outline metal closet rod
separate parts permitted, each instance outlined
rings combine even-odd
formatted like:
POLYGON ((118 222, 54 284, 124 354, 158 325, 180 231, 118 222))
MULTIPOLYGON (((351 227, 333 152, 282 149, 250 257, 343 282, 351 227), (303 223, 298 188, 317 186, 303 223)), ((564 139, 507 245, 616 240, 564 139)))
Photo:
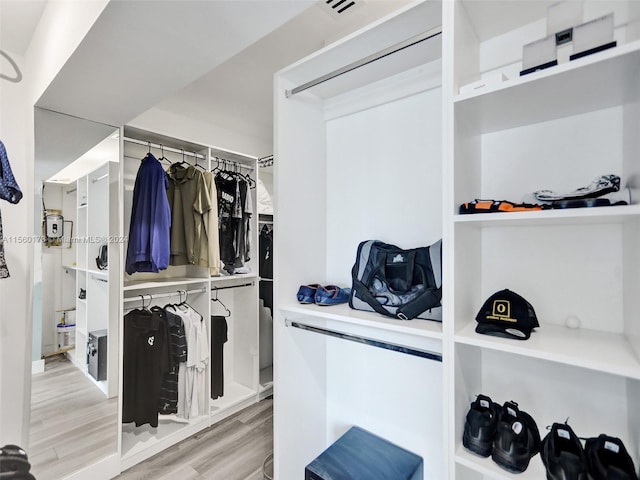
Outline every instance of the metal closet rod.
MULTIPOLYGON (((149 147, 152 148, 159 149, 174 153, 196 158, 206 160, 206 156, 193 152, 166 146, 148 141, 140 140, 128 137, 123 137, 123 141, 149 147)), ((234 165, 252 171, 252 167, 235 161, 213 156, 211 161, 216 160, 225 163, 234 165)))
POLYGON ((361 67, 386 57, 392 54, 442 34, 442 27, 437 28, 414 36, 408 39, 352 63, 301 85, 290 90, 285 90, 285 95, 288 99, 291 96, 332 79, 361 67))
POLYGON ((109 174, 108 173, 92 180, 92 183, 97 183, 97 182, 102 180, 106 178, 108 178, 109 174))
POLYGON ((171 292, 166 293, 150 294, 141 294, 136 296, 124 298, 123 302, 127 303, 137 301, 144 301, 148 299, 150 301, 154 299, 171 297, 178 295, 183 295, 187 296, 191 294, 204 293, 206 292, 206 287, 202 287, 202 288, 194 290, 178 290, 171 292))
POLYGON ((229 164, 237 166, 237 167, 245 169, 249 171, 254 171, 253 167, 237 162, 232 160, 228 160, 220 157, 212 156, 211 159, 212 163, 214 161, 223 162, 223 164, 229 164))
POLYGON ((415 356, 435 361, 442 362, 442 354, 408 347, 404 346, 376 340, 364 337, 312 326, 293 321, 285 320, 285 325, 313 332, 346 340, 379 348, 395 351, 399 353, 415 356))
POLYGON ((185 156, 194 157, 197 159, 202 159, 206 160, 205 156, 194 152, 190 152, 183 149, 179 149, 162 145, 163 144, 152 143, 154 142, 140 140, 128 137, 123 137, 123 141, 153 148, 158 149, 162 149, 171 152, 179 154, 184 154, 185 156))
POLYGON ((213 286, 210 291, 214 291, 228 289, 252 286, 254 285, 254 282, 248 282, 250 283, 238 284, 239 285, 223 286, 221 287, 213 286))

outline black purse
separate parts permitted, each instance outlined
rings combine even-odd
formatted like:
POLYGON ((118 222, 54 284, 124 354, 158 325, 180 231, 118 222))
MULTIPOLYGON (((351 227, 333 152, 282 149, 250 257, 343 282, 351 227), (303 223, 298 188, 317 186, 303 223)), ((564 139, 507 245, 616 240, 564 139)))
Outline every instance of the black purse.
POLYGON ((441 262, 441 240, 430 246, 411 249, 402 249, 397 246, 374 240, 359 243, 355 264, 352 269, 352 287, 349 303, 350 307, 357 310, 374 311, 383 315, 404 320, 419 318, 442 321, 441 302, 442 293, 441 262))
POLYGON ((23 195, 12 173, 4 144, 0 140, 0 198, 13 204, 17 204, 22 199, 23 195))

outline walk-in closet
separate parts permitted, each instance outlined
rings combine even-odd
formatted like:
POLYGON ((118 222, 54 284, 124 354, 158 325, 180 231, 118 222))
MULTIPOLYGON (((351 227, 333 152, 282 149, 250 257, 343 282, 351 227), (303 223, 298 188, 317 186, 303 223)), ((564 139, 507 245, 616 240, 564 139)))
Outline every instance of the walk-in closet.
MULTIPOLYGON (((406 478, 437 480, 550 480, 550 433, 575 431, 573 446, 583 453, 599 438, 602 459, 628 453, 627 480, 640 479, 640 157, 640 0, 317 0, 104 2, 0 1, 1 37, 0 64, 0 137, 24 196, 20 204, 0 201, 0 444, 25 445, 36 480, 96 480, 148 478, 241 480, 297 480, 319 476, 306 470, 343 446, 345 433, 366 431, 417 459, 406 478), (374 255, 358 247, 373 239, 407 250, 433 246, 430 271, 413 267, 413 257, 390 255, 366 273, 383 285, 366 293, 380 303, 367 310, 364 298, 324 303, 304 292, 346 292, 374 255), (439 303, 411 320, 398 307, 420 295, 385 283, 383 268, 403 272, 402 286, 422 275, 418 290, 433 290, 439 303), (508 465, 498 452, 501 437, 528 441, 524 464, 508 465), (32 23, 20 40, 8 25, 25 26, 32 23), (491 427, 474 436, 472 422, 491 427), (73 173, 66 166, 85 164, 73 173)), ((594 452, 576 461, 594 473, 594 452)), ((364 462, 389 461, 386 452, 364 462)))

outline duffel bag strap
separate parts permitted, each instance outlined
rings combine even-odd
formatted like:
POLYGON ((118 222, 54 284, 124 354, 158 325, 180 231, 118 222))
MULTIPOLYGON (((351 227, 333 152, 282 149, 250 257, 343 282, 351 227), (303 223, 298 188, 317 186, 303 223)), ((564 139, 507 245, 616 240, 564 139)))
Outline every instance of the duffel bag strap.
POLYGON ((442 293, 441 288, 430 288, 421 293, 418 297, 404 305, 396 310, 396 317, 405 320, 412 319, 429 309, 440 306, 442 293))

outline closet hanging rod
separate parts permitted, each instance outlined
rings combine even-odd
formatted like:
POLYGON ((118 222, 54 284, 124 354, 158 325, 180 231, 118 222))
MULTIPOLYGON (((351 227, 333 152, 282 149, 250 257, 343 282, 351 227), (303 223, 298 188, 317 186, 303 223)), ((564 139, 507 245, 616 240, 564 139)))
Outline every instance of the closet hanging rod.
POLYGON ((92 180, 92 183, 97 183, 97 182, 102 180, 106 178, 108 178, 109 174, 107 173, 99 177, 92 180))
POLYGON ((254 282, 248 282, 250 283, 238 284, 239 285, 223 286, 221 287, 213 286, 210 291, 214 291, 228 289, 252 286, 254 285, 254 282))
POLYGON ((399 353, 415 356, 435 361, 442 362, 442 354, 403 346, 359 336, 349 334, 312 326, 293 321, 285 320, 285 325, 301 329, 342 339, 379 348, 395 351, 399 353))
POLYGON ((288 98, 296 94, 344 74, 398 52, 412 46, 435 37, 442 34, 442 27, 436 27, 436 28, 412 37, 364 58, 301 85, 290 90, 285 90, 285 96, 288 98))
POLYGON ((247 165, 231 160, 227 160, 223 158, 212 156, 211 158, 211 162, 221 162, 224 164, 229 164, 237 166, 237 167, 245 169, 249 171, 253 171, 255 169, 251 166, 247 165))
POLYGON ((77 188, 72 188, 74 189, 68 190, 64 193, 69 194, 70 194, 77 191, 77 188))
POLYGON ((152 300, 162 298, 166 298, 178 295, 185 295, 187 296, 191 294, 204 293, 206 292, 206 287, 203 287, 199 289, 185 291, 183 290, 178 290, 171 292, 165 293, 151 294, 147 294, 124 298, 123 302, 128 303, 128 302, 152 300))
POLYGON ((157 149, 162 149, 166 151, 179 154, 191 157, 195 157, 197 159, 201 159, 206 160, 206 156, 192 152, 181 149, 174 148, 151 142, 147 141, 140 140, 128 137, 123 137, 123 141, 157 149))

